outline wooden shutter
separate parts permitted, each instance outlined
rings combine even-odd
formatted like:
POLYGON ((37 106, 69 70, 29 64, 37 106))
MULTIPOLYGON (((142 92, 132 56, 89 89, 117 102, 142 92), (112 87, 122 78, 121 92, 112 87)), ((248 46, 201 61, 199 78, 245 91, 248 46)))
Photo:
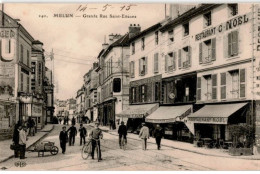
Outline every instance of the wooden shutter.
MULTIPOLYGON (((228 57, 231 57, 232 51, 232 33, 229 33, 228 36, 228 57)), ((224 46, 225 48, 225 45, 224 46)))
POLYGON ((145 57, 145 73, 143 74, 147 74, 148 72, 148 57, 145 57))
POLYGON ((202 43, 200 43, 199 46, 199 64, 202 64, 203 63, 202 58, 202 43))
POLYGON ((168 72, 168 55, 166 53, 165 58, 165 72, 168 72))
POLYGON ((181 54, 182 50, 180 48, 178 51, 178 67, 181 68, 182 66, 181 57, 183 56, 181 54))
POLYGON ((246 82, 246 74, 245 69, 240 69, 239 73, 240 77, 240 97, 243 98, 246 96, 245 84, 246 82))
POLYGON ((23 64, 23 45, 20 45, 20 58, 21 56, 20 60, 23 64))
POLYGON ((226 99, 226 73, 221 73, 221 99, 226 99))
POLYGON ((133 103, 133 94, 132 96, 133 87, 130 87, 129 90, 129 103, 133 103))
POLYGON ((190 46, 188 46, 188 61, 187 59, 188 63, 188 67, 192 66, 191 65, 192 55, 192 47, 190 46))
POLYGON ((21 73, 21 91, 23 91, 23 87, 24 83, 23 82, 24 78, 23 77, 23 73, 21 73))
POLYGON ((212 99, 217 99, 217 74, 213 74, 212 77, 212 99))
POLYGON ((133 66, 132 75, 134 78, 135 76, 135 63, 136 62, 132 61, 133 66))
POLYGON ((197 99, 198 101, 201 100, 201 77, 197 77, 197 99))
POLYGON ((27 79, 27 91, 29 94, 30 89, 29 91, 30 85, 30 79, 28 74, 27 79))
POLYGON ((133 77, 132 72, 132 62, 129 62, 129 68, 130 76, 133 77))
POLYGON ((213 38, 211 41, 211 60, 214 61, 216 60, 216 38, 213 38))
POLYGON ((154 73, 157 73, 158 71, 158 66, 159 68, 158 63, 158 53, 155 53, 154 56, 154 73))
POLYGON ((142 68, 141 65, 142 67, 141 62, 143 60, 139 59, 139 75, 141 75, 142 68))
POLYGON ((173 70, 176 70, 176 52, 173 52, 173 70))
POLYGON ((232 34, 232 56, 234 56, 238 55, 238 31, 233 31, 232 34))

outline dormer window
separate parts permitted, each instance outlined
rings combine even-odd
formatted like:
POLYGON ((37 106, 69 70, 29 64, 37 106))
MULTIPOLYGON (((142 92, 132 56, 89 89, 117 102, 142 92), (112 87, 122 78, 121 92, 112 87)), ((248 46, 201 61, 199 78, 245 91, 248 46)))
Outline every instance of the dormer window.
POLYGON ((174 34, 173 30, 169 30, 171 31, 168 31, 168 35, 169 43, 175 42, 174 41, 174 34))
POLYGON ((144 50, 145 48, 145 38, 143 36, 141 43, 141 49, 144 50))
POLYGON ((184 36, 184 37, 188 35, 189 35, 189 23, 185 23, 184 25, 183 23, 184 36))
POLYGON ((155 33, 155 44, 158 45, 159 41, 159 34, 157 30, 155 33))
POLYGON ((209 13, 204 14, 204 27, 210 26, 212 23, 211 16, 211 12, 207 12, 209 13))
POLYGON ((229 9, 229 16, 234 16, 238 14, 238 4, 228 4, 228 9, 229 7, 228 11, 229 9))

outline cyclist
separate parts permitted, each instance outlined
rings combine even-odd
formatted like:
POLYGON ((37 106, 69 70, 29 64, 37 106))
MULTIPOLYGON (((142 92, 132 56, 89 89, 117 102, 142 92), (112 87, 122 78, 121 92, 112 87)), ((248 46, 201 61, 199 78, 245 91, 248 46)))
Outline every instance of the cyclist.
POLYGON ((92 159, 94 159, 95 146, 96 148, 96 145, 98 149, 99 147, 99 160, 102 160, 101 155, 100 140, 98 140, 103 138, 103 134, 101 129, 99 128, 99 124, 97 121, 95 124, 95 128, 92 129, 89 135, 90 139, 91 137, 92 145, 92 151, 91 156, 92 154, 92 159))
POLYGON ((126 139, 127 133, 127 128, 124 124, 124 121, 122 121, 120 126, 119 127, 118 131, 119 137, 119 142, 120 150, 122 148, 121 143, 122 136, 125 140, 125 145, 127 142, 127 137, 126 139))

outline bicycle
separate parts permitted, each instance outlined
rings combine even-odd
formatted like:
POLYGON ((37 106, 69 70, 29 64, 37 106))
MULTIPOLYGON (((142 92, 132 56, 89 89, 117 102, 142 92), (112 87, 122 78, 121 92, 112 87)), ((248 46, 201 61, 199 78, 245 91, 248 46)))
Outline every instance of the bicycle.
POLYGON ((123 136, 122 135, 121 142, 121 146, 123 150, 126 150, 126 138, 123 136))
POLYGON ((89 140, 89 142, 84 145, 81 152, 82 157, 84 160, 88 159, 89 156, 91 156, 92 150, 92 140, 95 140, 96 141, 96 145, 97 157, 99 163, 100 159, 99 157, 100 153, 100 149, 98 147, 98 141, 101 141, 98 139, 93 139, 93 138, 89 140))

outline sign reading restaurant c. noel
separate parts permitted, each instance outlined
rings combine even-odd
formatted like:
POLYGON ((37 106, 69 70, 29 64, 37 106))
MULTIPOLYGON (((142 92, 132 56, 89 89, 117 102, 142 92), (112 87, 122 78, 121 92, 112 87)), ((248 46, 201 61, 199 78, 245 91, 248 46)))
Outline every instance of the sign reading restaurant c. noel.
POLYGON ((215 124, 227 124, 228 118, 224 117, 188 117, 188 120, 193 122, 194 123, 200 123, 215 124))
POLYGON ((195 41, 198 41, 208 37, 214 35, 218 33, 221 33, 228 30, 233 29, 243 24, 247 23, 250 19, 250 14, 252 13, 246 13, 248 14, 241 15, 236 17, 229 20, 224 23, 221 23, 220 25, 213 27, 210 28, 202 31, 202 32, 195 35, 195 41))

